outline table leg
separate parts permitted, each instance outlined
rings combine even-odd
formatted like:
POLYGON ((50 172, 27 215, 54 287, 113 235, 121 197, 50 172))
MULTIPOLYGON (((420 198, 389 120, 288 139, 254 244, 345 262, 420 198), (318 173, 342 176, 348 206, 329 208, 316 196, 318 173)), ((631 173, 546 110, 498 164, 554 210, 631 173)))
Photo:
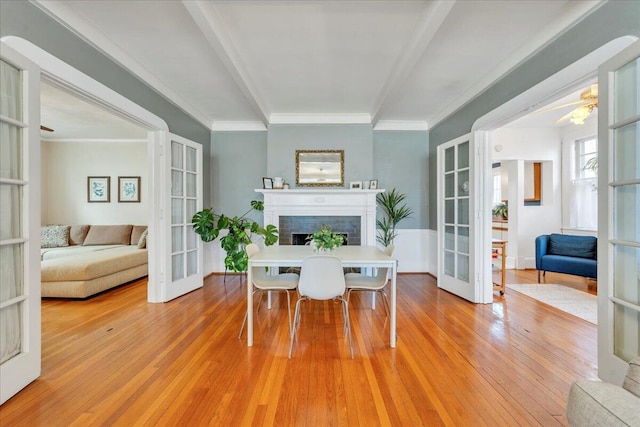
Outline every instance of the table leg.
POLYGON ((247 344, 250 348, 253 343, 253 296, 252 287, 253 289, 252 280, 252 269, 251 262, 249 262, 247 272, 247 344))
POLYGON ((396 348, 396 317, 397 295, 397 264, 394 260, 392 267, 391 295, 390 322, 390 344, 391 348, 396 348))

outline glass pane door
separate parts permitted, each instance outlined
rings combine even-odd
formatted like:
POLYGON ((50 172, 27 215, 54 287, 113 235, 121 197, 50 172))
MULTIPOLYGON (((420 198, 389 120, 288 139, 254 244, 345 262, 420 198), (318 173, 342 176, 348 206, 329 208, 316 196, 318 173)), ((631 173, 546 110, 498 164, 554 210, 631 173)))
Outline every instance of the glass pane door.
POLYGON ((39 68, 2 43, 0 66, 0 405, 40 375, 40 249, 39 172, 40 168, 39 145, 39 102, 40 80, 39 68))
POLYGON ((471 173, 470 152, 470 142, 468 136, 442 145, 438 149, 438 157, 439 173, 438 177, 439 197, 438 227, 439 243, 439 255, 438 286, 471 301, 475 300, 476 293, 474 286, 470 281, 471 273, 470 228, 470 179, 471 173))
POLYGON ((202 149, 201 145, 172 134, 171 149, 171 199, 171 221, 170 225, 171 257, 171 283, 167 291, 168 299, 174 298, 185 293, 202 286, 203 271, 202 260, 202 245, 201 241, 193 229, 192 218, 197 211, 202 209, 202 149))
POLYGON ((600 187, 608 189, 600 193, 599 206, 601 219, 599 224, 598 285, 599 308, 598 341, 599 376, 604 380, 620 383, 625 373, 628 361, 640 355, 640 42, 636 42, 600 68, 599 83, 601 88, 599 127, 600 142, 599 151, 606 155, 599 160, 600 187))

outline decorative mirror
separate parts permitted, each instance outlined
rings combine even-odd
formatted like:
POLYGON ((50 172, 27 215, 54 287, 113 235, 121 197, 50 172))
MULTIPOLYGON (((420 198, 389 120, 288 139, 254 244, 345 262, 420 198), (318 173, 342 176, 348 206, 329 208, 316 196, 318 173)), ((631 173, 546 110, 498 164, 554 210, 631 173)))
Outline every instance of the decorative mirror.
POLYGON ((344 186, 344 150, 296 150, 296 186, 344 186))

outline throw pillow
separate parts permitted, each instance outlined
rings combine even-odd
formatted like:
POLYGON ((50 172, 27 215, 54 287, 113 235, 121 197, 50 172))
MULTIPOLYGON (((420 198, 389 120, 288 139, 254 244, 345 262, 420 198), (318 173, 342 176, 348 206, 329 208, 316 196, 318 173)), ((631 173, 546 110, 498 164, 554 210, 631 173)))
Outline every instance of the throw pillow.
POLYGON ((131 236, 132 225, 92 225, 83 243, 83 246, 104 245, 114 245, 118 244, 123 245, 129 245, 131 236))
POLYGON ((64 247, 69 246, 69 238, 70 226, 66 225, 57 225, 53 226, 47 226, 41 227, 41 248, 47 248, 64 247))
POLYGON ((143 232, 147 229, 147 226, 141 225, 134 225, 132 229, 131 236, 130 245, 137 245, 143 232))
POLYGON ((146 245, 148 233, 148 229, 145 229, 145 230, 140 237, 139 241, 138 242, 138 247, 139 249, 143 249, 146 248, 146 245))
POLYGON ((69 245, 82 245, 88 233, 90 226, 88 225, 75 225, 70 227, 69 245))

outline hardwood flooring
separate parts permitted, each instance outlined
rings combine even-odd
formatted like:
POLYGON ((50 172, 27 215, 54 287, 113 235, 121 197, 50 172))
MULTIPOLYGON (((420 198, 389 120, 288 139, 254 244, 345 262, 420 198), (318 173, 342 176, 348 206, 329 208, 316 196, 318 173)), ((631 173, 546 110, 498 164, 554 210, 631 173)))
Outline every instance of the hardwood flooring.
POLYGON ((372 311, 365 293, 353 295, 350 306, 356 360, 350 359, 347 339, 342 338, 341 306, 332 302, 306 304, 292 360, 287 359, 289 340, 285 296, 276 297, 272 311, 262 307, 256 322, 253 348, 237 337, 244 313, 245 289, 237 276, 228 277, 224 287, 221 275, 208 277, 203 288, 165 304, 146 304, 146 280, 141 280, 83 301, 49 299, 42 302, 42 376, 0 408, 0 426, 180 425, 375 426, 463 426, 566 425, 566 401, 571 382, 580 377, 596 378, 596 326, 507 289, 503 298, 496 293, 493 304, 474 305, 437 288, 434 277, 424 274, 401 274, 398 283, 398 348, 389 348, 388 322, 381 306, 372 311))

